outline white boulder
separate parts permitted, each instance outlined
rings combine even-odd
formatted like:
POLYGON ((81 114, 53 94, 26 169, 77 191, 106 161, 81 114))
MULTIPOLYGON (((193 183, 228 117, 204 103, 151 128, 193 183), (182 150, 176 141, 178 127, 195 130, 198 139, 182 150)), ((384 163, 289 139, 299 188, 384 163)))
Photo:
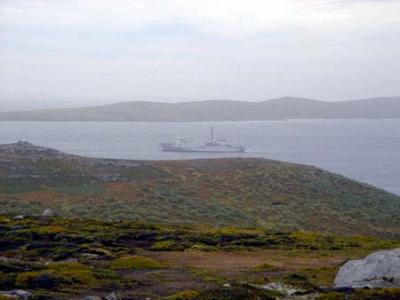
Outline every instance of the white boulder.
POLYGON ((42 214, 43 217, 55 217, 57 215, 55 211, 53 209, 48 208, 44 209, 44 210, 42 214))
POLYGON ((334 284, 335 288, 365 288, 394 287, 400 287, 400 248, 396 249, 376 252, 362 259, 348 261, 342 266, 336 276, 334 284))
POLYGON ((0 291, 0 296, 3 296, 11 299, 15 298, 14 299, 28 300, 32 298, 32 293, 31 293, 27 291, 17 289, 17 290, 4 291, 0 291))

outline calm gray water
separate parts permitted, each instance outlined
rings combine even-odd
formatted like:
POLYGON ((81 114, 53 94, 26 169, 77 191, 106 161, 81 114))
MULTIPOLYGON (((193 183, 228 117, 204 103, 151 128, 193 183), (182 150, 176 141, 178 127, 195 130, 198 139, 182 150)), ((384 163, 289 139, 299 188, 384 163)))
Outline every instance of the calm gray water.
POLYGON ((189 137, 199 141, 204 141, 208 138, 210 125, 215 126, 216 137, 225 137, 228 141, 248 147, 247 152, 240 156, 262 157, 314 165, 387 190, 400 195, 400 120, 290 120, 288 121, 242 122, 185 123, 131 123, 127 122, 115 123, 93 122, 0 122, 0 143, 8 143, 24 140, 40 145, 54 148, 67 152, 86 156, 134 159, 179 159, 233 156, 221 154, 168 153, 160 151, 158 143, 168 141, 177 136, 189 137))

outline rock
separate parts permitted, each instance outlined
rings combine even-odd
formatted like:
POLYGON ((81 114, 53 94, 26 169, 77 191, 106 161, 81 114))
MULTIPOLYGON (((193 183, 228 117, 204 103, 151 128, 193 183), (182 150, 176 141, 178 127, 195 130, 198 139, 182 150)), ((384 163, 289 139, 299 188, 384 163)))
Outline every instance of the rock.
POLYGON ((82 253, 81 256, 82 258, 92 260, 97 260, 101 258, 99 255, 91 253, 82 253))
POLYGON ((18 215, 14 217, 14 220, 23 220, 24 218, 24 216, 22 215, 18 215))
POLYGON ((306 292, 304 290, 300 289, 296 289, 296 288, 292 286, 287 284, 283 284, 278 282, 271 282, 273 283, 269 283, 262 286, 264 289, 273 291, 277 291, 285 295, 290 296, 300 292, 302 293, 306 292))
POLYGON ((88 249, 88 253, 95 254, 96 254, 105 258, 114 258, 114 256, 111 251, 108 250, 103 248, 90 248, 92 249, 88 249))
POLYGON ((9 291, 0 291, 0 296, 3 296, 17 299, 28 300, 32 298, 32 293, 22 290, 11 290, 9 291))
POLYGON ((42 214, 43 217, 55 217, 57 215, 55 211, 53 209, 48 208, 44 209, 44 210, 42 214))
POLYGON ((396 249, 376 252, 362 259, 349 261, 342 266, 336 276, 334 286, 336 289, 351 288, 370 288, 393 287, 400 287, 400 248, 396 249))
POLYGON ((275 291, 280 293, 286 296, 301 295, 310 294, 311 296, 311 291, 307 291, 301 288, 295 287, 289 284, 286 284, 278 282, 273 282, 262 285, 252 284, 249 283, 248 285, 254 288, 266 290, 271 291, 275 291))
POLYGON ((121 298, 114 292, 110 294, 103 298, 106 300, 120 300, 121 298))

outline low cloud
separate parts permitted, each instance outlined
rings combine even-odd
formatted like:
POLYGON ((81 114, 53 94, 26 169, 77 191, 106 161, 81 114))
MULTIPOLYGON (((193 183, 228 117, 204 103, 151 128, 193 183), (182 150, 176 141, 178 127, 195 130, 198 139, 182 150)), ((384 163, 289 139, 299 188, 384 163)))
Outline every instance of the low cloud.
POLYGON ((398 1, 367 1, 283 0, 279 1, 253 0, 244 1, 234 0, 170 0, 107 1, 103 0, 2 0, 0 6, 0 97, 22 97, 38 102, 37 94, 47 99, 86 99, 87 105, 97 102, 141 99, 169 101, 210 98, 233 98, 247 100, 258 100, 287 94, 331 100, 400 94, 398 83, 400 51, 398 16, 400 5, 398 1))

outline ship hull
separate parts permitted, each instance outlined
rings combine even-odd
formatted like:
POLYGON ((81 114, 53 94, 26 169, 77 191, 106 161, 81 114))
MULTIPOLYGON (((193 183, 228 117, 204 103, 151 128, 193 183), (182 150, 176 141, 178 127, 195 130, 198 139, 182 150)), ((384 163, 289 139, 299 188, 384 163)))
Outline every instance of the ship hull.
POLYGON ((243 147, 239 147, 223 148, 223 149, 204 147, 205 148, 189 147, 182 147, 166 146, 162 146, 162 151, 171 152, 179 152, 200 153, 242 153, 246 151, 243 147))

